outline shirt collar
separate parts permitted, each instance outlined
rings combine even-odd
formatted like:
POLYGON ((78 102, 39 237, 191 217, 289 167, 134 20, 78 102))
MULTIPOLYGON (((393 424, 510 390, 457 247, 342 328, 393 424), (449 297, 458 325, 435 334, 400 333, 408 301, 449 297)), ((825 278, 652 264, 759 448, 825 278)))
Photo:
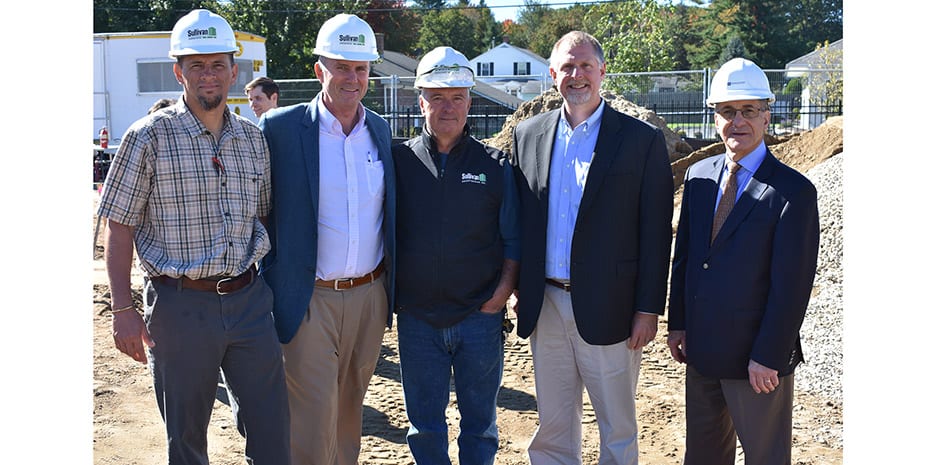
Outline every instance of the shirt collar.
MULTIPOLYGON (((181 94, 177 101, 173 107, 175 113, 184 118, 186 122, 186 129, 193 138, 206 133, 207 129, 204 123, 202 123, 190 109, 181 94)), ((223 123, 220 135, 220 140, 229 135, 232 137, 242 137, 243 133, 237 130, 238 126, 234 115, 230 110, 227 104, 224 104, 223 117, 223 123)))
MULTIPOLYGON (((322 96, 322 92, 316 96, 316 105, 320 126, 328 129, 330 133, 341 134, 345 136, 342 128, 342 124, 328 109, 323 102, 322 96)), ((359 108, 357 111, 358 119, 350 134, 357 132, 364 124, 365 118, 365 112, 363 106, 360 101, 359 108)))
MULTIPOLYGON (((743 168, 752 173, 754 173, 760 165, 766 156, 767 150, 765 143, 762 140, 759 145, 752 151, 746 155, 740 160, 737 163, 743 168)), ((728 160, 731 160, 732 155, 726 151, 726 165, 728 160)))
MULTIPOLYGON (((606 103, 602 98, 601 101, 596 110, 584 121, 575 127, 579 127, 583 126, 583 130, 586 131, 592 130, 597 123, 598 125, 606 103)), ((565 114, 564 106, 563 105, 560 114, 559 112, 559 117, 562 124, 559 125, 561 130, 565 133, 573 132, 575 128, 571 128, 565 114)))

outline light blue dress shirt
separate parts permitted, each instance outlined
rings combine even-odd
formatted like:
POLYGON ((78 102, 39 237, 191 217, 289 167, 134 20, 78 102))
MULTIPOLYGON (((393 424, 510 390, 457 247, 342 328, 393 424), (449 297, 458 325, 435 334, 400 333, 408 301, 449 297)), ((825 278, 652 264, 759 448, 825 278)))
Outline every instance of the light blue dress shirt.
POLYGON ((596 110, 583 122, 572 128, 565 117, 563 109, 560 113, 560 119, 553 144, 548 185, 549 196, 546 253, 546 277, 558 280, 569 280, 570 273, 571 241, 581 201, 594 153, 605 103, 602 101, 596 110))
MULTIPOLYGON (((737 202, 750 180, 766 156, 767 150, 766 146, 763 141, 753 151, 746 155, 737 163, 741 166, 736 173, 737 189, 735 200, 737 202)), ((720 188, 716 197, 715 204, 715 212, 721 197, 724 190, 725 181, 729 175, 729 170, 727 161, 731 159, 731 154, 726 152, 724 165, 719 182, 720 188)))

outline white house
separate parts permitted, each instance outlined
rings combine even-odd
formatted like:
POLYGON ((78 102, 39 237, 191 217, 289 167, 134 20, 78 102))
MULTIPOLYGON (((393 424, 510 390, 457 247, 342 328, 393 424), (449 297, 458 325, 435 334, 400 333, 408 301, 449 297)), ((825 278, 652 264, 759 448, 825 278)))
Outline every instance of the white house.
POLYGON ((819 126, 833 109, 828 107, 841 101, 841 97, 843 74, 843 38, 831 43, 826 47, 820 48, 787 63, 785 75, 787 79, 798 78, 803 78, 803 87, 801 95, 801 103, 799 128, 806 130, 819 126))
POLYGON ((505 41, 497 46, 470 60, 475 72, 477 80, 524 100, 529 100, 551 87, 551 80, 549 74, 549 61, 531 51, 514 46, 505 41))

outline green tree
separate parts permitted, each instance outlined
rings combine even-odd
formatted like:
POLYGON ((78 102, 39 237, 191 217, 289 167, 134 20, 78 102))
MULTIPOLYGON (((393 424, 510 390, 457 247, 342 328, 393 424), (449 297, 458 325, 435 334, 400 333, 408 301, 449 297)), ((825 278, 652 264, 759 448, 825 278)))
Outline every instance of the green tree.
POLYGON ((739 36, 732 35, 719 58, 719 63, 724 63, 734 58, 749 58, 746 48, 739 36))
POLYGON ((514 45, 530 50, 543 57, 548 58, 555 43, 562 35, 573 30, 583 30, 584 18, 590 8, 583 5, 575 5, 565 9, 552 9, 535 0, 525 0, 524 6, 519 13, 519 31, 509 37, 514 45))
POLYGON ((404 7, 404 0, 371 0, 367 6, 368 12, 364 18, 372 27, 375 32, 384 34, 384 49, 409 54, 413 52, 418 37, 418 33, 421 21, 419 15, 414 11, 404 7))
MULTIPOLYGON (((673 50, 672 39, 665 26, 670 6, 661 7, 655 0, 628 0, 623 2, 604 4, 597 4, 591 7, 584 22, 588 27, 588 31, 600 41, 605 49, 608 73, 644 72, 673 69, 674 63, 671 52, 673 50)), ((634 91, 648 86, 648 77, 629 80, 608 80, 606 85, 619 92, 634 91)))
MULTIPOLYGON (((685 45, 690 65, 695 68, 716 67, 720 65, 721 54, 733 36, 739 37, 755 62, 765 69, 775 69, 784 67, 788 61, 813 50, 813 46, 826 40, 836 40, 842 37, 842 0, 793 0, 785 3, 772 0, 714 0, 704 8, 699 8, 689 16, 688 27, 693 31, 691 39, 685 45)), ((701 5, 703 0, 694 0, 701 5)))
POLYGON ((365 8, 369 6, 370 1, 330 0, 311 2, 300 2, 292 0, 232 0, 224 6, 224 15, 235 29, 253 33, 265 37, 268 62, 268 74, 276 79, 308 79, 314 77, 315 56, 314 51, 317 33, 323 22, 341 12, 352 14, 365 18, 365 8))
POLYGON ((94 33, 119 32, 170 31, 180 17, 194 9, 204 8, 218 13, 220 9, 219 1, 213 0, 93 0, 93 29, 94 33))
POLYGON ((421 55, 439 46, 449 46, 463 53, 470 59, 479 55, 492 47, 497 40, 501 40, 502 30, 496 21, 490 9, 485 6, 485 2, 481 2, 477 7, 471 7, 469 0, 460 0, 453 6, 437 11, 426 11, 423 16, 416 47, 417 55, 421 55))

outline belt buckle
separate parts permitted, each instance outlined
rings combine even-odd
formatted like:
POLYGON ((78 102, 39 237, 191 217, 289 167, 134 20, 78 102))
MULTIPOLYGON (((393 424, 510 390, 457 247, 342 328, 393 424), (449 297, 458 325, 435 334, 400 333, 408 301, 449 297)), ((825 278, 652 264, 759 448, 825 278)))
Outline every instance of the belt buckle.
POLYGON ((225 295, 229 293, 230 292, 224 292, 221 290, 221 286, 223 283, 232 281, 236 279, 237 279, 237 277, 233 278, 234 277, 231 277, 227 278, 223 278, 216 282, 216 291, 218 295, 225 295))
POLYGON ((335 291, 339 291, 349 289, 353 287, 354 281, 355 278, 346 278, 344 279, 338 279, 334 280, 334 284, 333 288, 335 291), (342 289, 339 287, 341 283, 348 283, 349 287, 345 289, 342 289))

